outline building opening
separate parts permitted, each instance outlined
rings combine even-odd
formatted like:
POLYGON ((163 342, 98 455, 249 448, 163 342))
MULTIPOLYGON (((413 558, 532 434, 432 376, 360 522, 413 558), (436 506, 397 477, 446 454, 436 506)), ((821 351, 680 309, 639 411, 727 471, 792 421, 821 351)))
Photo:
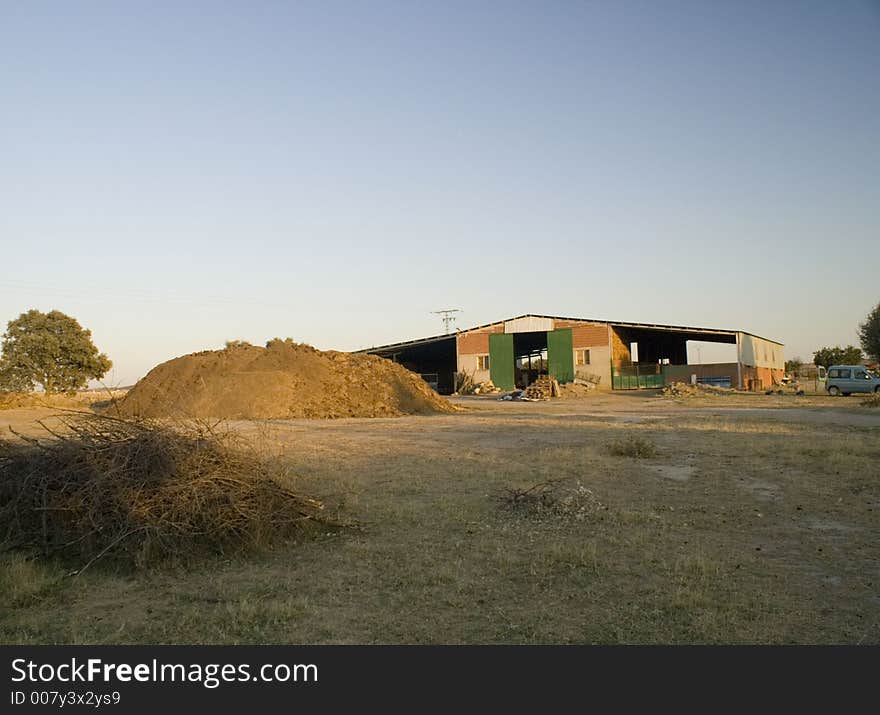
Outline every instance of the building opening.
POLYGON ((547 345, 547 332, 539 332, 513 333, 513 341, 515 370, 514 381, 517 388, 524 389, 537 380, 540 376, 549 374, 549 369, 547 345))
POLYGON ((659 388, 672 382, 692 382, 729 387, 738 385, 740 375, 736 355, 736 334, 732 331, 715 331, 668 327, 612 325, 612 388, 617 389, 634 389, 659 388), (723 361, 708 363, 702 359, 704 354, 714 360, 721 356, 723 361))
POLYGON ((450 335, 386 346, 369 351, 374 354, 391 360, 418 374, 435 390, 441 394, 451 394, 454 390, 454 376, 456 369, 456 335, 450 335))

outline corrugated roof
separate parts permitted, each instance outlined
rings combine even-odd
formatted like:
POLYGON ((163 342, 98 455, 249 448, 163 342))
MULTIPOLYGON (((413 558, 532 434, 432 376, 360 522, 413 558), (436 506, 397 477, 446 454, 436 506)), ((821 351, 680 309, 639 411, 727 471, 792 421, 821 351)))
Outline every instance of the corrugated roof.
POLYGON ((784 346, 781 342, 753 334, 746 331, 730 329, 715 329, 698 327, 619 321, 577 317, 556 316, 537 314, 525 314, 457 331, 456 333, 445 334, 395 343, 363 349, 354 352, 363 353, 407 347, 441 341, 445 339, 453 338, 458 333, 466 333, 482 329, 522 318, 533 317, 557 320, 579 321, 631 328, 662 330, 697 334, 734 335, 740 333, 779 345, 784 346))

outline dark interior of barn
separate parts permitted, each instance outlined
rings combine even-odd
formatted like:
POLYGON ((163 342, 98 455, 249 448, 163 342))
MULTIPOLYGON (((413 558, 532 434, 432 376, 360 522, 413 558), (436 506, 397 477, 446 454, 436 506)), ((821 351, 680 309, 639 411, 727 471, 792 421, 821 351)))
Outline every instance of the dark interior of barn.
POLYGON ((455 334, 386 346, 380 350, 376 350, 373 354, 389 359, 402 365, 408 369, 421 375, 424 380, 439 393, 447 395, 454 391, 454 377, 457 367, 456 342, 455 334))
POLYGON ((537 332, 525 332, 513 334, 513 343, 515 367, 515 384, 517 388, 524 389, 535 381, 539 376, 548 372, 547 357, 547 333, 543 331, 537 332))

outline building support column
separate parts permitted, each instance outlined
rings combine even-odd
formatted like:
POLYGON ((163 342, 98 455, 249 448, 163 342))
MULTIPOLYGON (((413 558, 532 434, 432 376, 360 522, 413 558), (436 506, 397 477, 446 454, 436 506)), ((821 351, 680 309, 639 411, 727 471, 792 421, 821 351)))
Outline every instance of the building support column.
POLYGON ((738 389, 743 389, 742 358, 741 333, 737 330, 736 337, 737 363, 737 375, 738 389))

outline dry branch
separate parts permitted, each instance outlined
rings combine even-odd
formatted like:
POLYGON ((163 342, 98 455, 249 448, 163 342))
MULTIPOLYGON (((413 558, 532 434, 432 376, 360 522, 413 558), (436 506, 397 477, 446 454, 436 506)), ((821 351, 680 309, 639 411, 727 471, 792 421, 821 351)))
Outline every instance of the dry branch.
POLYGON ((217 424, 193 422, 172 425, 77 413, 59 416, 62 428, 46 428, 47 440, 18 435, 16 440, 0 440, 0 531, 9 546, 72 558, 88 566, 105 557, 142 567, 167 559, 186 560, 200 553, 223 553, 265 545, 304 528, 311 521, 329 522, 322 515, 323 504, 284 487, 283 467, 262 458, 252 447, 219 430, 217 424))

